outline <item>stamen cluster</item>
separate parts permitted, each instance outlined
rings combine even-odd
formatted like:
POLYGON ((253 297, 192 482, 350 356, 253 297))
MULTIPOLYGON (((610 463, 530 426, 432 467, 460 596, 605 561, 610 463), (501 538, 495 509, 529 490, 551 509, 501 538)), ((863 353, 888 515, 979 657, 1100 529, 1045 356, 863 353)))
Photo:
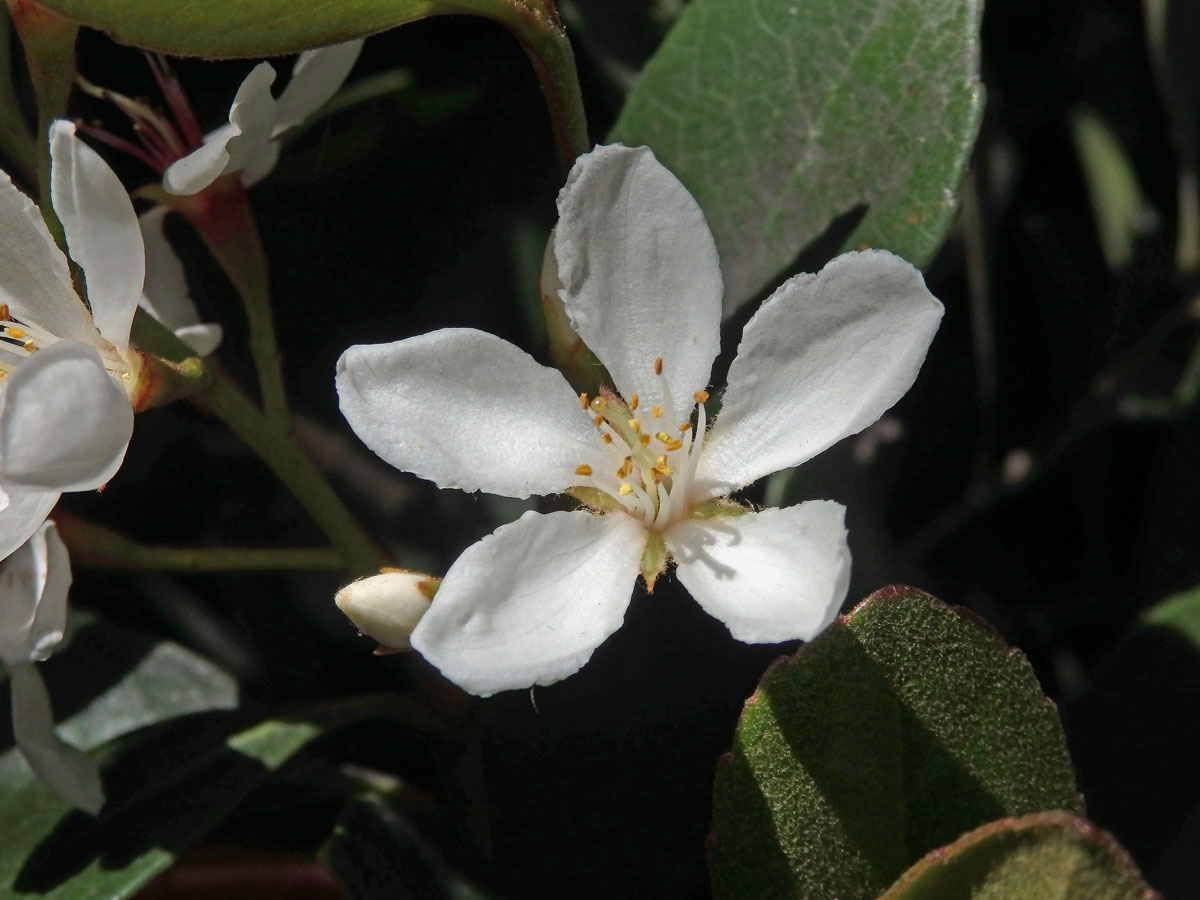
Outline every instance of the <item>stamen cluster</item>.
POLYGON ((0 302, 0 379, 14 370, 18 364, 41 347, 54 343, 59 339, 35 325, 25 323, 11 315, 8 304, 0 302))
POLYGON ((705 403, 709 395, 703 389, 692 394, 696 405, 679 418, 661 359, 654 361, 654 370, 659 382, 661 402, 648 407, 651 422, 647 427, 637 415, 642 399, 634 392, 625 401, 605 388, 591 400, 586 393, 580 395, 580 408, 590 417, 611 469, 597 474, 589 464, 578 465, 574 473, 582 479, 578 486, 598 490, 644 523, 648 529, 660 532, 687 515, 689 487, 693 479, 706 427, 705 403))

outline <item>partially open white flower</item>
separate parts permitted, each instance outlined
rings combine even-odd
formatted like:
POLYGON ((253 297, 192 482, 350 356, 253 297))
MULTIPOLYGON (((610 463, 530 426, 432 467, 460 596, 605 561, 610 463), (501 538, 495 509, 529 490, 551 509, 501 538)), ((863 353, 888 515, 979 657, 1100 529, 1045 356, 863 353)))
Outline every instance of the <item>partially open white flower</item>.
POLYGON ((228 123, 205 135, 203 144, 167 167, 164 173, 163 186, 171 194, 186 195, 198 193, 224 174, 240 171, 242 183, 248 187, 260 181, 273 169, 279 154, 279 139, 285 132, 301 123, 334 95, 348 76, 361 51, 362 39, 306 51, 299 55, 287 86, 277 99, 270 92, 276 76, 274 68, 266 61, 257 65, 242 82, 231 106, 228 123))
POLYGON ((104 796, 96 766, 88 756, 60 739, 55 733, 52 709, 45 684, 35 664, 48 658, 64 637, 67 615, 67 595, 72 579, 67 551, 51 522, 44 522, 29 540, 0 564, 0 659, 11 680, 13 730, 17 747, 38 777, 68 802, 95 815, 103 804, 104 796))
POLYGON ((128 348, 129 330, 143 285, 144 251, 137 220, 126 191, 104 161, 75 136, 73 123, 60 120, 51 127, 52 200, 72 255, 85 274, 91 311, 74 290, 67 260, 50 235, 36 206, 0 172, 0 341, 0 558, 7 556, 35 532, 62 492, 95 489, 108 482, 122 463, 134 427, 130 393, 134 389, 136 357, 128 348))
POLYGON ((842 505, 827 500, 754 512, 723 498, 769 473, 803 462, 873 422, 909 390, 944 312, 915 269, 891 253, 872 251, 842 255, 818 273, 785 281, 746 325, 716 423, 707 431, 706 390, 719 345, 722 283, 714 242, 695 200, 647 148, 599 147, 577 161, 558 200, 560 217, 553 240, 562 300, 572 326, 611 374, 614 389, 592 399, 576 395, 561 375, 500 338, 471 329, 446 329, 391 344, 352 347, 339 359, 337 381, 341 409, 360 438, 385 461, 441 485, 517 497, 569 492, 595 510, 524 515, 466 550, 448 571, 434 602, 412 635, 412 646, 461 687, 479 695, 557 681, 575 672, 622 622, 639 569, 650 584, 670 557, 682 585, 739 640, 756 643, 812 638, 834 618, 846 594, 850 565, 842 505))

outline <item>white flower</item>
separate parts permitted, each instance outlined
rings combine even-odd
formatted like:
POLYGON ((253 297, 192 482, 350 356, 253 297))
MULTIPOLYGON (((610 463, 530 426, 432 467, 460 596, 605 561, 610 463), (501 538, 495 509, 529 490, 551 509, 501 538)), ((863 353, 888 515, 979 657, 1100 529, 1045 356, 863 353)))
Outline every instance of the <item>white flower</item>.
POLYGON ((67 594, 72 580, 67 552, 52 522, 44 522, 23 545, 0 564, 0 658, 11 680, 13 730, 17 747, 38 777, 70 803, 95 815, 105 801, 97 768, 88 756, 60 739, 54 732, 53 715, 46 687, 35 664, 49 657, 64 636, 67 614, 67 594))
POLYGON ((170 194, 187 195, 198 193, 224 174, 240 171, 242 183, 248 187, 265 177, 273 168, 278 158, 280 136, 306 119, 337 92, 355 63, 362 47, 362 39, 337 45, 305 51, 299 55, 287 86, 277 99, 273 97, 270 89, 276 77, 275 69, 266 61, 257 65, 244 80, 236 93, 229 115, 229 122, 204 136, 203 144, 166 167, 162 185, 170 194))
POLYGON ((553 240, 565 310, 576 332, 606 367, 616 389, 590 401, 575 394, 561 375, 498 337, 469 329, 445 329, 392 344, 351 347, 338 362, 337 384, 342 411, 363 441, 387 462, 445 486, 517 497, 568 492, 598 511, 528 513, 466 550, 448 571, 435 600, 412 634, 411 645, 454 682, 478 695, 560 680, 578 670, 622 621, 638 570, 651 582, 669 555, 680 583, 742 642, 772 642, 816 636, 836 615, 847 589, 850 565, 842 506, 826 500, 755 513, 722 498, 772 472, 799 464, 878 419, 912 385, 943 312, 916 270, 888 252, 871 251, 841 255, 816 275, 800 275, 781 285, 746 326, 717 421, 706 435, 706 388, 719 346, 722 282, 714 242, 695 201, 647 148, 599 147, 577 161, 558 200, 560 217, 553 240))
POLYGON ((44 520, 62 492, 98 489, 120 468, 134 427, 131 403, 136 356, 128 347, 129 330, 143 284, 144 249, 136 217, 125 190, 101 157, 75 137, 73 124, 61 120, 51 126, 52 200, 73 257, 85 273, 91 312, 74 290, 67 260, 48 232, 36 206, 0 171, 0 424, 0 559, 22 545, 44 520))

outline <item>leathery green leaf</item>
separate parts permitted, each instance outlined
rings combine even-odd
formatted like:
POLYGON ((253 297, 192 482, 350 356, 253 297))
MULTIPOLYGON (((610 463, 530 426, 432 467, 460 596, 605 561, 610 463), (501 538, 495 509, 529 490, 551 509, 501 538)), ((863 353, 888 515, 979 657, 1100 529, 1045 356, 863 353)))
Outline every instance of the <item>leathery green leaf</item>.
POLYGON ((1062 729, 1054 706, 1044 697, 1028 662, 981 622, 913 588, 893 587, 878 591, 796 654, 773 665, 743 709, 732 752, 723 759, 716 776, 710 867, 715 897, 748 900, 771 897, 872 900, 927 851, 952 842, 962 833, 999 818, 1057 809, 1082 813, 1062 729))
POLYGON ((442 14, 475 14, 508 23, 523 19, 547 19, 547 10, 541 0, 343 0, 335 4, 313 0, 255 0, 251 3, 222 0, 192 0, 186 3, 162 3, 157 0, 42 0, 42 4, 77 22, 105 32, 120 42, 175 55, 220 58, 264 56, 288 53, 377 33, 403 24, 442 14))
POLYGON ((881 896, 879 900, 1109 900, 1156 900, 1159 895, 1147 886, 1130 857, 1110 835, 1086 821, 1065 813, 1053 812, 991 822, 926 855, 881 896))
POLYGON ((952 224, 958 187, 980 122, 983 95, 978 76, 980 0, 847 0, 841 3, 808 4, 795 0, 692 0, 636 83, 609 138, 632 145, 648 144, 696 197, 716 237, 726 284, 727 314, 789 271, 801 250, 823 234, 834 219, 865 207, 866 214, 844 243, 847 248, 872 246, 891 250, 918 266, 928 263, 952 224))

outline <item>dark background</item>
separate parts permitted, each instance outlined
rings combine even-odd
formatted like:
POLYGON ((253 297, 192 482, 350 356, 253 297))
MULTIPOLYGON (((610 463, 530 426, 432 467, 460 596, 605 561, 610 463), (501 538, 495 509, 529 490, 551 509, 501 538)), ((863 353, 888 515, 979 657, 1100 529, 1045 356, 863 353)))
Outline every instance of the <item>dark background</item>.
MULTIPOLYGON (((853 438, 802 469, 787 490, 788 501, 821 495, 847 502, 856 569, 849 603, 890 582, 908 582, 980 614, 1028 656, 1063 716, 1091 818, 1116 834, 1167 898, 1200 896, 1200 660, 1181 640, 1135 625, 1139 610, 1200 580, 1196 509, 1200 496, 1200 417, 1194 407, 1144 422, 1119 414, 1120 397, 1170 395, 1199 335, 1185 308, 1197 285, 1173 271, 1176 158, 1146 52, 1140 7, 1134 0, 1052 3, 992 0, 985 15, 983 64, 988 108, 972 176, 978 186, 987 316, 972 318, 963 230, 957 230, 927 273, 948 314, 916 386, 894 412, 903 434, 860 463, 853 438), (1127 148, 1156 217, 1127 268, 1110 273, 1101 253, 1067 119, 1080 103, 1099 112, 1127 148), (1027 478, 1002 477, 1014 449, 1029 454, 1027 478), (992 364, 978 353, 981 332, 995 344, 992 364)), ((399 564, 441 573, 468 543, 514 517, 522 505, 447 492, 392 471, 365 452, 338 415, 332 377, 336 357, 351 343, 398 339, 450 324, 488 329, 542 355, 533 284, 559 181, 546 115, 532 70, 515 41, 498 26, 463 18, 422 22, 370 39, 355 76, 400 66, 413 75, 407 91, 316 125, 286 150, 277 172, 251 193, 271 263, 280 335, 300 434, 399 564)), ((668 579, 650 598, 638 589, 623 627, 578 675, 532 695, 518 691, 476 703, 460 732, 431 739, 394 725, 358 726, 316 747, 317 759, 352 761, 399 773, 439 802, 412 817, 436 854, 498 897, 705 898, 704 856, 713 768, 762 669, 791 648, 739 645, 668 579)), ((324 575, 179 576, 78 571, 75 604, 198 648, 238 674, 248 701, 267 705, 413 687, 423 668, 411 658, 376 659, 330 603, 338 579, 324 575)), ((102 496, 71 496, 70 508, 149 542, 315 544, 321 537, 279 485, 220 425, 180 404, 141 415, 127 463, 102 496)), ((621 105, 624 72, 636 72, 664 30, 643 2, 579 1, 568 13, 594 138, 603 137, 621 105)), ((212 840, 282 849, 315 847, 341 804, 332 788, 259 793, 212 840)), ((198 306, 228 329, 220 361, 248 381, 241 320, 230 290, 182 221, 168 228, 186 258, 198 306)), ((79 67, 90 80, 133 94, 154 89, 139 54, 85 33, 79 67)), ((205 125, 216 126, 250 63, 178 62, 177 69, 205 125)), ((123 128, 115 111, 81 98, 76 114, 123 128)), ((133 162, 117 164, 130 187, 153 179, 133 162)), ((392 896, 437 896, 417 881, 392 896)))

